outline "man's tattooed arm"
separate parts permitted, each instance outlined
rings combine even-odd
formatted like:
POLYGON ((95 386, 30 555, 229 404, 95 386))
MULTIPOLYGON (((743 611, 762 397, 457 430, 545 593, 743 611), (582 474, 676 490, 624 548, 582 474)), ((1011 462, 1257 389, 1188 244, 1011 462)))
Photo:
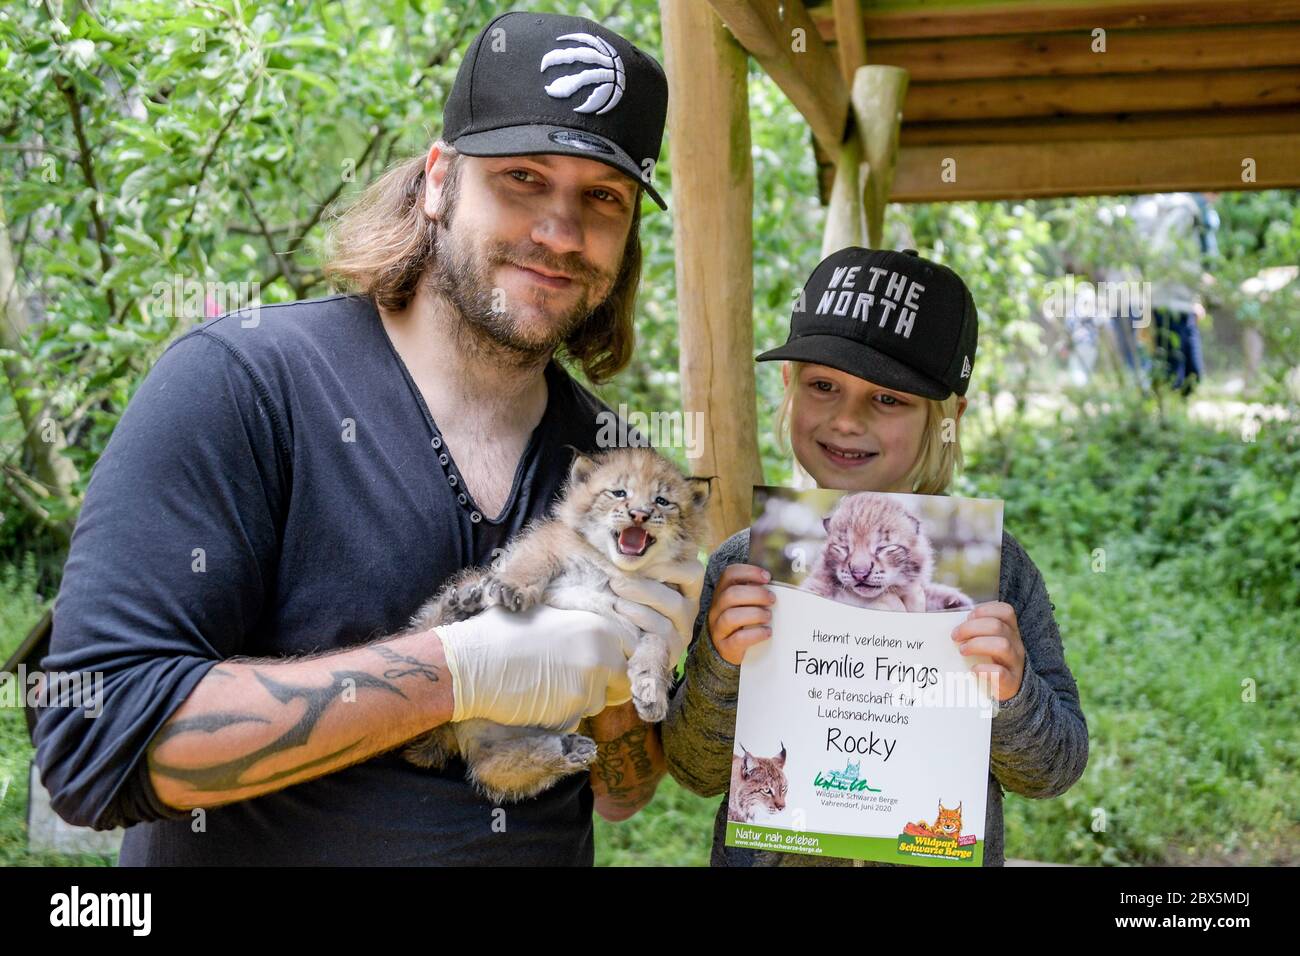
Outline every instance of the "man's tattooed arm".
POLYGON ((637 715, 634 703, 630 701, 625 704, 610 707, 597 716, 585 720, 579 729, 598 744, 597 758, 591 769, 591 783, 595 799, 595 809, 605 819, 616 822, 629 818, 650 802, 661 779, 667 770, 657 725, 644 723, 637 715))
POLYGON ((341 769, 394 748, 451 719, 454 698, 440 642, 434 632, 422 632, 337 652, 287 660, 232 658, 210 669, 149 745, 148 758, 151 781, 161 801, 178 809, 213 806, 253 797, 341 769))

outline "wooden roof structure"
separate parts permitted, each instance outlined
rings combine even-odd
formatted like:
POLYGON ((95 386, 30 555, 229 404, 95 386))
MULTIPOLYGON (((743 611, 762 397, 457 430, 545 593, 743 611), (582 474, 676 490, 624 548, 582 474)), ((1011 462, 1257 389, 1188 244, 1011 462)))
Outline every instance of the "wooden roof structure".
MULTIPOLYGON (((1142 2, 919 2, 866 0, 861 21, 869 62, 903 67, 909 74, 893 200, 904 202, 1170 191, 1289 187, 1300 185, 1300 6, 1298 0, 1146 0, 1142 2), (933 172, 946 156, 955 158, 958 174, 954 183, 937 182, 933 172), (1254 159, 1254 181, 1243 182, 1243 160, 1254 159)), ((821 2, 806 11, 830 54, 840 45, 833 2, 821 2)))
MULTIPOLYGON (((763 482, 756 442, 752 310, 752 190, 746 80, 747 57, 753 57, 785 93, 805 120, 821 170, 820 192, 829 209, 821 255, 850 244, 880 245, 885 203, 1300 187, 1300 0, 669 0, 660 0, 668 78, 683 399, 686 409, 705 412, 706 444, 695 471, 720 477, 710 531, 713 541, 750 523, 748 486, 763 482)), ((809 250, 809 271, 819 258, 809 250)))

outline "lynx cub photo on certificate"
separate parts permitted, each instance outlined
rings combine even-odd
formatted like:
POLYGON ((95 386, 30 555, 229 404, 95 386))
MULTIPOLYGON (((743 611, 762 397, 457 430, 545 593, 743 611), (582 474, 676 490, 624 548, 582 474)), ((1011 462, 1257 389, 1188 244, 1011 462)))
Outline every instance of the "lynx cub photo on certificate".
POLYGON ((964 867, 982 865, 992 717, 996 712, 995 688, 970 668, 988 659, 961 655, 950 635, 978 603, 998 600, 1002 530, 1002 501, 941 496, 758 487, 755 492, 749 561, 773 575, 772 638, 750 648, 742 662, 726 840, 728 846, 905 864, 964 867))

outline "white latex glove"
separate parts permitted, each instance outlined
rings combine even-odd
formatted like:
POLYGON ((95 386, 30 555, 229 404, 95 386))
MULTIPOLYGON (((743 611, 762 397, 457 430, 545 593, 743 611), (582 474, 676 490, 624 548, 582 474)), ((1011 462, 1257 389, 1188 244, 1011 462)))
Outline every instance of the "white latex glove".
POLYGON ((642 571, 640 577, 613 576, 609 584, 616 596, 615 610, 645 631, 666 635, 670 641, 670 660, 675 666, 689 644, 698 612, 705 568, 697 559, 656 565, 642 571))
POLYGON ((441 639, 453 689, 453 721, 481 718, 505 725, 538 727, 572 732, 581 719, 632 699, 626 661, 618 631, 598 614, 539 605, 524 613, 512 613, 500 607, 490 608, 470 619, 433 628, 441 639))

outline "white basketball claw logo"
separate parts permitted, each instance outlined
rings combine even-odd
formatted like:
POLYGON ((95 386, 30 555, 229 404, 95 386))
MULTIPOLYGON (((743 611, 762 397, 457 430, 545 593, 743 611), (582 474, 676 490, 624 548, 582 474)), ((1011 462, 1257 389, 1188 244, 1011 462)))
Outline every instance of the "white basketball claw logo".
POLYGON ((545 87, 545 93, 554 98, 567 98, 577 91, 593 84, 598 84, 584 103, 574 108, 574 112, 603 114, 612 109, 621 99, 625 86, 625 74, 622 60, 613 47, 602 38, 586 33, 572 33, 559 36, 556 40, 575 40, 587 46, 557 49, 547 52, 541 60, 540 72, 552 66, 578 62, 595 64, 601 67, 561 76, 545 87))

